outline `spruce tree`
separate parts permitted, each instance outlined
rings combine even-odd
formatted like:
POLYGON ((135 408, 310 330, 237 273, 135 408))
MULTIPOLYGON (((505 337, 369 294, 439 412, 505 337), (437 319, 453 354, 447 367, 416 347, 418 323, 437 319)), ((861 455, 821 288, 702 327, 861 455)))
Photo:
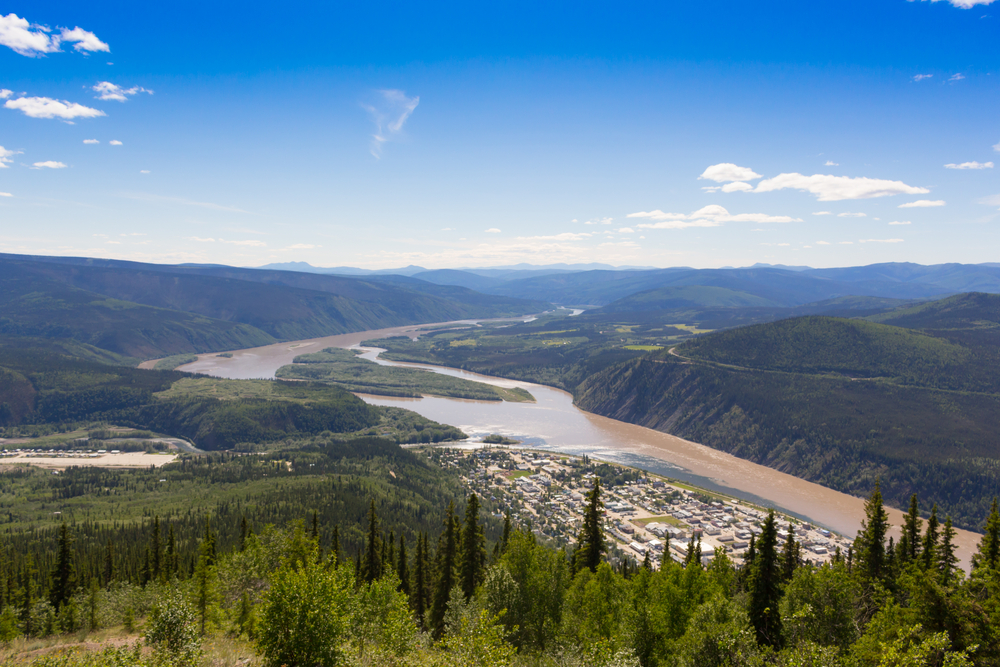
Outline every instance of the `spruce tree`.
POLYGON ((152 536, 150 550, 151 557, 150 570, 150 576, 152 580, 160 580, 162 568, 162 552, 160 523, 159 516, 154 517, 152 536))
POLYGON ((984 528, 984 534, 980 541, 978 549, 972 560, 974 574, 983 576, 987 576, 991 573, 997 571, 1000 560, 1000 510, 998 510, 998 501, 995 496, 992 502, 991 510, 984 528))
POLYGON ((798 565, 798 551, 795 539, 794 528, 789 521, 788 528, 788 533, 785 542, 783 546, 781 567, 782 571, 782 577, 785 582, 790 582, 798 565))
POLYGON ((664 570, 667 566, 671 559, 670 550, 670 535, 668 531, 664 535, 663 551, 661 556, 660 565, 660 571, 664 570))
POLYGON ((904 517, 904 523, 902 529, 902 535, 896 551, 898 563, 902 567, 911 562, 915 562, 920 551, 920 538, 922 521, 919 515, 918 499, 917 494, 912 494, 910 501, 909 510, 904 517))
POLYGON ((70 600, 77 587, 77 579, 74 555, 72 549, 72 540, 66 523, 61 523, 59 541, 55 567, 52 573, 52 585, 50 593, 50 602, 57 611, 70 600))
POLYGON ((333 531, 331 543, 331 556, 334 565, 338 564, 341 559, 341 555, 339 539, 339 526, 335 524, 333 531))
POLYGON ((950 516, 947 515, 942 533, 942 539, 937 555, 937 564, 940 575, 940 582, 944 585, 949 585, 953 578, 959 560, 955 553, 956 549, 954 542, 957 533, 953 526, 950 516))
POLYGON ((854 550, 848 553, 848 565, 849 569, 853 567, 855 557, 862 572, 869 581, 873 582, 883 580, 888 574, 886 567, 885 541, 890 525, 888 521, 888 516, 884 508, 880 488, 880 484, 877 480, 873 493, 865 505, 866 518, 863 523, 854 544, 854 550))
POLYGON ((426 629, 426 614, 428 606, 427 594, 428 582, 427 543, 426 534, 419 534, 413 573, 413 580, 411 588, 411 603, 417 618, 418 623, 421 629, 426 629))
POLYGON ((244 514, 241 519, 240 530, 240 543, 239 549, 241 552, 245 550, 246 546, 246 541, 248 537, 248 523, 244 514))
POLYGON ((440 541, 436 562, 437 567, 435 587, 430 612, 430 627, 436 639, 441 637, 444 629, 444 622, 451 590, 455 583, 455 571, 457 543, 456 526, 454 511, 454 502, 449 504, 445 524, 445 531, 440 541))
POLYGON ((502 555, 506 552, 509 544, 511 533, 511 526, 510 513, 508 510, 505 515, 502 536, 499 545, 499 554, 502 555))
POLYGON ((757 543, 749 584, 749 613, 759 644, 780 648, 781 642, 781 619, 778 605, 781 595, 781 574, 777 549, 778 538, 774 511, 770 510, 757 543))
POLYGON ((603 504, 600 498, 600 479, 594 477, 594 487, 588 495, 588 504, 584 514, 582 527, 578 536, 578 541, 573 560, 573 571, 580 571, 586 568, 594 572, 600 563, 605 547, 603 531, 601 524, 601 511, 603 504))
POLYGON ((401 534, 399 542, 398 559, 396 570, 397 576, 399 580, 399 591, 410 597, 410 577, 408 563, 408 557, 406 545, 405 535, 401 534))
POLYGON ((179 557, 177 550, 176 538, 173 525, 174 524, 170 524, 168 531, 167 545, 165 557, 165 570, 163 580, 171 580, 176 577, 178 573, 179 557))
POLYGON ((936 567, 937 563, 936 551, 938 546, 939 534, 938 530, 939 526, 939 522, 937 516, 937 507, 935 502, 932 508, 931 516, 928 520, 922 548, 922 562, 924 570, 930 570, 936 567))
POLYGON ((205 636, 207 623, 215 598, 215 570, 212 552, 215 544, 207 540, 202 540, 198 553, 195 569, 192 577, 194 585, 193 593, 201 634, 205 636))
POLYGON ((482 527, 479 524, 479 500, 474 492, 468 500, 461 544, 462 548, 459 574, 461 587, 467 601, 474 595, 476 587, 483 581, 486 561, 485 539, 482 527))
POLYGON ((104 582, 107 584, 114 580, 116 572, 115 570, 114 549, 112 540, 109 538, 105 551, 104 566, 104 582))
POLYGON ((369 514, 369 528, 366 541, 365 555, 361 564, 363 580, 370 583, 382 577, 382 553, 378 519, 376 513, 374 500, 371 500, 369 514))
POLYGON ((383 561, 385 573, 386 572, 396 571, 397 567, 395 541, 395 532, 390 530, 388 537, 385 542, 386 548, 386 555, 383 561))

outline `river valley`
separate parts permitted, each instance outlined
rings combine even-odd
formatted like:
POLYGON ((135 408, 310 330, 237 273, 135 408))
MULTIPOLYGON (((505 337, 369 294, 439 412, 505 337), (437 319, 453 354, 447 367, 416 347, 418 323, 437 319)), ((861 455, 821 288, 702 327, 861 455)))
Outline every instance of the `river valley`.
MULTIPOLYGON (((584 412, 573 405, 571 394, 542 385, 474 374, 456 369, 418 364, 402 364, 378 359, 379 350, 366 349, 364 356, 383 364, 422 368, 449 375, 505 387, 522 387, 537 399, 533 404, 423 397, 415 399, 362 395, 368 403, 409 408, 428 418, 458 427, 473 437, 495 433, 521 440, 525 446, 569 454, 590 456, 643 469, 760 504, 774 507, 853 538, 865 516, 863 500, 668 434, 584 412)), ((415 325, 282 343, 235 351, 228 358, 206 353, 178 370, 232 379, 272 378, 279 367, 291 363, 295 356, 331 347, 356 348, 365 340, 402 335, 417 336, 421 328, 441 325, 415 325)), ((981 537, 975 533, 958 529, 958 554, 966 569, 981 537)), ((903 512, 887 506, 897 540, 903 512)), ((453 322, 455 326, 475 324, 471 322, 453 322)))

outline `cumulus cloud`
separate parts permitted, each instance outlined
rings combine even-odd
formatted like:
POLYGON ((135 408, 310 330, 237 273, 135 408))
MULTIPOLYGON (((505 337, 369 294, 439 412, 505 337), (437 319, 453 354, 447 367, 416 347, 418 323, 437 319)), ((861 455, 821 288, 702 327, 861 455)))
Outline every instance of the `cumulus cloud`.
POLYGON ((839 166, 839 163, 836 163, 830 160, 827 160, 824 164, 824 166, 839 166))
POLYGON ((887 224, 894 226, 909 225, 911 225, 911 221, 892 221, 887 224))
POLYGON ((12 197, 14 196, 10 193, 4 192, 0 192, 0 197, 12 197))
POLYGON ((137 86, 129 88, 124 88, 110 82, 104 81, 98 83, 91 88, 98 93, 97 99, 104 100, 112 100, 126 102, 129 96, 133 96, 141 92, 152 95, 154 91, 137 86))
POLYGON ((68 166, 62 162, 56 161, 42 161, 33 163, 33 168, 40 169, 46 168, 51 169, 60 169, 65 168, 68 166))
POLYGON ((982 163, 975 161, 954 164, 954 163, 945 164, 944 167, 948 169, 965 170, 975 170, 990 169, 994 167, 994 162, 988 162, 982 163))
POLYGON ((744 192, 753 190, 753 186, 745 182, 732 182, 721 187, 721 191, 726 193, 737 192, 744 192))
POLYGON ((82 141, 85 144, 100 144, 99 140, 95 139, 86 139, 82 141))
POLYGON ((915 82, 919 82, 925 79, 933 78, 933 74, 918 74, 914 76, 913 75, 912 80, 915 82))
POLYGON ((12 96, 14 92, 8 89, 0 89, 0 99, 6 99, 12 96))
POLYGON ((852 199, 864 199, 903 194, 924 194, 930 191, 925 188, 911 186, 902 182, 862 177, 853 177, 826 175, 819 174, 808 176, 797 173, 783 173, 775 177, 758 182, 754 192, 768 192, 786 189, 796 189, 816 195, 819 201, 836 201, 852 199))
POLYGON ((501 233, 501 230, 497 228, 490 228, 485 230, 485 233, 501 233))
POLYGON ((919 200, 899 205, 898 208, 924 208, 945 206, 946 202, 943 200, 919 200))
POLYGON ((618 232, 624 234, 630 234, 635 233, 633 229, 629 227, 625 227, 618 229, 618 232))
POLYGON ((709 205, 689 214, 669 213, 658 210, 628 214, 627 218, 641 218, 656 221, 637 225, 638 228, 657 229, 681 229, 695 227, 716 227, 728 222, 780 223, 801 222, 801 219, 784 216, 773 216, 761 213, 741 214, 731 214, 724 207, 717 205, 709 205))
POLYGON ((0 168, 8 168, 8 164, 13 162, 12 157, 13 156, 21 153, 21 151, 15 151, 6 149, 2 146, 0 146, 0 168))
POLYGON ((861 243, 900 243, 904 242, 903 239, 864 239, 858 241, 861 243))
POLYGON ((10 48, 20 55, 34 57, 50 53, 59 52, 61 43, 73 43, 75 50, 81 52, 110 51, 109 46, 97 38, 95 34, 77 27, 72 29, 62 28, 57 35, 49 27, 31 23, 13 13, 6 16, 0 15, 0 45, 10 48))
POLYGON ((711 180, 716 182, 745 181, 754 180, 762 177, 751 169, 745 167, 741 167, 731 163, 720 163, 707 168, 699 178, 699 180, 711 180))
POLYGON ((5 108, 19 110, 29 117, 38 118, 59 118, 65 120, 70 120, 76 118, 89 118, 105 116, 105 112, 75 103, 44 97, 24 97, 16 99, 11 99, 4 103, 5 108))
POLYGON ((370 152, 375 158, 381 158, 382 146, 400 133, 406 121, 418 105, 420 100, 419 96, 408 98, 403 91, 392 89, 378 91, 382 99, 378 103, 371 105, 361 105, 368 111, 376 125, 376 132, 372 137, 370 152))
POLYGON ((123 145, 121 141, 117 140, 111 140, 110 142, 109 140, 109 145, 115 146, 119 146, 123 145))
POLYGON ((583 223, 586 225, 608 225, 612 224, 613 218, 609 217, 603 217, 605 218, 600 218, 588 220, 583 223))
POLYGON ((867 214, 862 212, 845 212, 837 215, 837 217, 867 217, 867 214))

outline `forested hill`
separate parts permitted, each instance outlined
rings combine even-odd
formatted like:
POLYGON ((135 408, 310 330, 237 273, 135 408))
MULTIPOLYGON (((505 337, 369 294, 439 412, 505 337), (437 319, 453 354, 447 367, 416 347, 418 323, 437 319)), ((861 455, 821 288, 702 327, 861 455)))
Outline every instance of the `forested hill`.
POLYGON ((42 340, 71 340, 127 357, 149 358, 184 352, 220 351, 289 340, 418 323, 519 315, 543 310, 548 304, 507 297, 488 296, 456 287, 419 284, 411 285, 284 272, 216 267, 174 267, 70 258, 29 258, 0 255, 0 335, 42 340))
POLYGON ((675 434, 849 493, 862 494, 880 477, 887 500, 903 507, 912 492, 919 493, 963 525, 974 529, 991 497, 1000 493, 1000 454, 995 445, 1000 426, 1000 364, 995 346, 988 342, 998 296, 964 295, 896 314, 901 320, 929 327, 921 331, 857 320, 821 317, 804 317, 716 333, 609 367, 584 381, 576 391, 577 404, 586 410, 675 434), (948 320, 954 324, 947 338, 938 334, 948 320))

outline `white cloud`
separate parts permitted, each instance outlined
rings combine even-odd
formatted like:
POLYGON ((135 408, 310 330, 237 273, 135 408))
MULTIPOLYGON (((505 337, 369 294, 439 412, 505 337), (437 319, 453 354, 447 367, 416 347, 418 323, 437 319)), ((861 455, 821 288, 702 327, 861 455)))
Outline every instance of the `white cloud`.
POLYGON ((400 133, 405 122, 419 104, 420 97, 408 98, 403 91, 391 89, 378 91, 383 99, 376 105, 362 105, 370 113, 377 129, 370 147, 371 154, 376 158, 380 158, 383 144, 389 141, 400 133))
POLYGON ((769 192, 785 189, 796 189, 809 192, 817 196, 818 201, 837 201, 851 199, 863 199, 904 194, 920 194, 929 193, 927 189, 908 185, 902 182, 862 177, 857 178, 819 174, 808 176, 797 173, 784 173, 772 178, 759 182, 754 192, 769 192))
POLYGON ((133 96, 141 92, 152 95, 153 91, 137 86, 129 88, 124 88, 110 82, 104 81, 98 83, 91 88, 100 95, 96 99, 105 100, 112 100, 124 102, 128 100, 128 96, 133 96))
POLYGON ((147 174, 151 173, 150 170, 140 170, 140 173, 143 174, 147 174))
POLYGON ((744 182, 732 182, 721 187, 721 191, 726 193, 737 192, 744 192, 753 190, 753 186, 744 182))
POLYGON ((196 237, 187 237, 184 239, 197 242, 214 242, 217 240, 213 238, 203 238, 194 236, 196 237))
POLYGON ((109 46, 97 38, 95 34, 77 27, 73 29, 62 28, 60 34, 49 34, 53 31, 49 27, 36 24, 30 24, 27 20, 12 13, 6 16, 0 15, 0 45, 9 47, 20 55, 32 57, 60 51, 61 42, 74 43, 74 49, 80 52, 109 51, 109 46))
POLYGON ((43 161, 39 162, 33 163, 33 168, 40 169, 44 168, 55 169, 60 169, 65 168, 68 166, 62 162, 54 161, 43 161))
POLYGON ((828 211, 821 211, 817 212, 813 212, 812 215, 817 216, 821 216, 832 215, 832 212, 828 211))
POLYGON ((630 234, 635 233, 633 229, 629 227, 625 227, 618 229, 618 233, 626 234, 630 234))
POLYGON ((605 217, 603 218, 591 219, 584 222, 585 225, 611 225, 614 219, 610 217, 605 217))
POLYGON ((911 225, 911 221, 892 221, 887 224, 894 226, 909 225, 911 225))
POLYGON ((593 236, 591 233, 577 233, 565 232, 560 234, 540 236, 522 236, 516 237, 516 241, 577 241, 584 240, 593 236))
POLYGON ((741 167, 731 163, 720 163, 707 168, 699 178, 699 180, 711 180, 717 182, 744 181, 754 180, 762 176, 745 167, 741 167))
MULTIPOLYGON (((212 210, 247 214, 251 212, 236 207, 221 205, 209 202, 202 202, 190 200, 183 198, 149 194, 143 193, 125 193, 118 195, 123 198, 154 203, 172 203, 200 207, 212 210)), ((235 231, 251 233, 258 233, 245 230, 230 230, 235 231)))
POLYGON ((839 163, 836 163, 830 160, 827 160, 824 164, 824 166, 839 166, 839 163))
POLYGON ((453 229, 449 227, 445 228, 443 228, 439 231, 445 232, 449 231, 453 231, 453 229))
POLYGON ((862 212, 845 212, 837 215, 837 217, 867 217, 867 214, 862 212))
POLYGON ((312 249, 322 247, 317 245, 311 244, 307 244, 297 243, 299 244, 294 244, 284 249, 287 250, 297 250, 312 249))
POLYGON ((0 99, 6 99, 12 96, 14 92, 8 89, 0 89, 0 99))
POLYGON ((816 245, 830 245, 830 242, 826 241, 818 241, 817 240, 816 245))
POLYGON ((864 239, 859 241, 859 243, 901 243, 905 241, 902 239, 864 239))
POLYGON ((993 162, 988 162, 982 163, 974 161, 955 164, 956 163, 945 164, 944 167, 949 169, 966 170, 974 170, 991 169, 995 166, 993 162))
POLYGON ((994 196, 985 197, 978 200, 978 203, 989 205, 1000 205, 1000 195, 992 195, 994 196))
POLYGON ((13 197, 13 195, 11 193, 1 192, 0 193, 0 197, 13 197))
POLYGON ((222 242, 229 243, 235 245, 241 246, 258 247, 266 247, 266 243, 262 241, 254 239, 249 240, 235 241, 226 241, 223 239, 218 239, 222 242))
POLYGON ((74 49, 78 51, 97 52, 97 51, 110 52, 109 45, 98 39, 94 33, 76 27, 71 30, 63 28, 61 34, 61 40, 65 42, 70 42, 74 43, 74 49))
POLYGON ((668 213, 658 210, 647 212, 640 212, 629 214, 627 218, 643 218, 653 220, 658 222, 639 224, 637 228, 658 229, 681 229, 695 227, 715 227, 727 222, 782 223, 793 222, 801 222, 801 219, 784 216, 773 216, 761 213, 743 214, 731 214, 724 207, 717 205, 709 205, 690 214, 668 213))
POLYGON ((898 208, 917 208, 938 207, 945 206, 946 202, 942 200, 919 200, 899 205, 898 208))
POLYGON ((851 241, 843 241, 836 244, 841 245, 851 245, 854 243, 851 241))
POLYGON ((914 82, 918 82, 933 77, 933 74, 918 74, 914 76, 913 75, 912 79, 914 82))
POLYGON ((100 144, 99 140, 95 139, 86 139, 82 141, 85 144, 100 144))
POLYGON ((8 168, 7 165, 13 162, 11 158, 13 156, 21 153, 21 151, 6 150, 3 146, 0 146, 0 168, 8 168))
POLYGON ((958 81, 962 80, 966 78, 963 74, 959 73, 956 73, 949 78, 948 81, 955 82, 953 81, 958 81))
POLYGON ((497 228, 490 228, 485 230, 485 233, 501 233, 501 230, 497 228))
POLYGON ((995 150, 993 151, 1000 152, 1000 142, 996 143, 998 144, 993 145, 993 147, 991 147, 995 150))
POLYGON ((109 140, 109 145, 115 146, 119 146, 123 145, 121 141, 117 140, 111 140, 110 142, 109 140))
POLYGON ((23 97, 16 99, 8 100, 4 106, 9 109, 19 110, 29 117, 38 118, 60 118, 66 120, 77 118, 91 118, 107 115, 102 111, 66 101, 61 101, 44 97, 23 97))

